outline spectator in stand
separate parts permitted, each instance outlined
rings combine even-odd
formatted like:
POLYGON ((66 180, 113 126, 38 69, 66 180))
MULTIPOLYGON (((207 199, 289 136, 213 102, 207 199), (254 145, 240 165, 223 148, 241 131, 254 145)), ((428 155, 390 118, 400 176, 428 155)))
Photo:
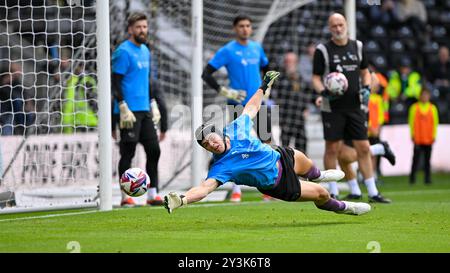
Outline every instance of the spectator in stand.
POLYGON ((415 37, 419 39, 419 42, 425 42, 425 35, 427 19, 427 13, 424 5, 422 1, 414 0, 401 0, 396 3, 396 10, 395 12, 400 23, 404 24, 411 27, 415 33, 415 37))
POLYGON ((380 24, 380 23, 385 26, 390 28, 398 26, 398 18, 396 13, 395 4, 393 0, 386 0, 381 2, 381 7, 377 5, 372 5, 369 12, 370 18, 373 23, 380 24))
POLYGON ((389 76, 389 79, 387 88, 390 99, 394 101, 400 101, 405 103, 407 109, 419 98, 422 87, 422 82, 421 76, 418 72, 414 71, 411 67, 411 60, 405 57, 400 60, 400 64, 398 70, 392 71, 389 76))
POLYGON ((34 115, 31 113, 26 113, 32 108, 31 101, 27 100, 27 95, 23 87, 22 80, 22 66, 16 62, 10 64, 9 73, 3 74, 3 76, 0 80, 0 115, 1 135, 23 134, 26 127, 34 122, 34 115))
POLYGON ((294 141, 294 148, 306 153, 306 147, 307 141, 305 131, 305 120, 304 115, 306 114, 307 102, 306 95, 302 86, 303 82, 300 78, 298 56, 295 52, 289 52, 284 55, 284 62, 283 67, 284 71, 281 71, 279 83, 275 90, 272 91, 273 96, 279 106, 280 112, 281 141, 283 146, 289 146, 293 137, 294 141))
POLYGON ((441 46, 439 50, 439 59, 437 62, 432 64, 429 70, 428 80, 440 91, 440 97, 445 100, 450 104, 450 65, 449 48, 446 46, 441 46))
POLYGON ((299 59, 298 70, 299 71, 302 84, 302 89, 304 89, 304 91, 311 92, 313 91, 312 82, 313 61, 315 50, 316 45, 314 43, 310 43, 307 47, 305 53, 300 55, 299 59))

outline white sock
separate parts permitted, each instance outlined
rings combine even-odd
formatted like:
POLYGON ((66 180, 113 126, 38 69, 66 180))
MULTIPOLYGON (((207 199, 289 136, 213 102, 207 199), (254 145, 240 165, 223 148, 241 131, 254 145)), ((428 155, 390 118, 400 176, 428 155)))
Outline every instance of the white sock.
POLYGON ((371 145, 370 148, 371 154, 374 156, 383 155, 385 154, 385 150, 383 145, 379 143, 377 144, 371 145))
POLYGON ((347 181, 350 188, 350 193, 356 195, 361 195, 361 191, 357 181, 356 179, 357 178, 353 179, 347 181))
POLYGON ((329 193, 335 195, 336 197, 339 193, 338 187, 337 186, 337 182, 329 182, 329 193))
POLYGON ((233 183, 233 185, 232 192, 235 193, 241 194, 241 189, 239 185, 233 183))
POLYGON ((369 196, 374 196, 378 195, 378 191, 376 186, 374 177, 372 177, 365 180, 364 181, 365 184, 367 188, 369 196))
POLYGON ((155 199, 156 195, 157 197, 157 192, 156 187, 153 187, 149 188, 149 189, 147 193, 147 198, 148 200, 152 200, 155 199))

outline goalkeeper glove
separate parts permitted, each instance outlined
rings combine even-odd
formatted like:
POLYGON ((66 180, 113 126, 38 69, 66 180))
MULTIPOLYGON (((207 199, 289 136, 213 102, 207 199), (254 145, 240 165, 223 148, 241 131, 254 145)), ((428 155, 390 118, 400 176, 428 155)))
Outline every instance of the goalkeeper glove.
POLYGON ((361 90, 360 88, 360 95, 361 103, 366 107, 368 106, 370 95, 370 88, 367 84, 366 86, 363 86, 361 90))
POLYGON ((157 125, 159 122, 161 118, 161 115, 159 110, 158 105, 155 99, 152 99, 151 101, 152 119, 155 125, 157 125))
POLYGON ((173 212, 174 209, 187 205, 187 197, 183 196, 185 195, 180 195, 174 192, 170 192, 168 195, 164 196, 164 206, 168 211, 169 214, 173 212))
POLYGON ((262 89, 265 96, 265 98, 268 93, 267 98, 270 94, 271 88, 276 79, 279 77, 280 73, 281 72, 273 71, 268 71, 264 76, 262 86, 261 84, 260 89, 262 89))
POLYGON ((134 115, 129 109, 125 101, 121 101, 119 104, 120 114, 120 121, 119 126, 121 129, 126 128, 124 129, 129 129, 133 128, 133 125, 136 120, 135 116, 134 115))
POLYGON ((219 95, 220 94, 228 98, 229 99, 235 100, 236 102, 241 103, 244 101, 247 95, 247 92, 244 90, 237 90, 230 88, 226 88, 228 87, 221 86, 219 91, 219 95))

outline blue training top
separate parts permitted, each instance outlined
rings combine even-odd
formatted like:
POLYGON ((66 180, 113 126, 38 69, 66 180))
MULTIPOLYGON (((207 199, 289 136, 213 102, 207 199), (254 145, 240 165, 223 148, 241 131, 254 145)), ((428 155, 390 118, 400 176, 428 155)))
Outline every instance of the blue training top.
MULTIPOLYGON (((235 40, 229 42, 219 49, 212 59, 208 63, 216 69, 220 69, 224 65, 227 70, 231 88, 238 90, 245 90, 247 93, 246 99, 242 102, 242 106, 246 104, 261 85, 261 74, 260 70, 268 64, 268 60, 261 45, 254 41, 249 40, 247 45, 241 45, 235 40)), ((237 104, 236 102, 230 100, 229 104, 237 104)))
MULTIPOLYGON (((113 73, 119 74, 124 76, 122 83, 122 88, 124 99, 131 111, 149 111, 150 109, 149 87, 150 65, 151 57, 150 52, 146 45, 143 44, 139 47, 134 44, 131 41, 127 40, 122 43, 119 46, 114 52, 112 56, 112 69, 113 73)), ((114 113, 119 113, 117 102, 115 102, 114 113)))
POLYGON ((278 174, 277 166, 277 162, 280 158, 280 154, 274 150, 268 145, 263 143, 257 138, 251 135, 250 133, 253 126, 253 122, 247 114, 243 114, 227 126, 223 132, 230 138, 231 148, 225 153, 221 155, 214 155, 214 161, 208 173, 207 178, 211 178, 216 179, 219 183, 223 184, 229 181, 241 185, 246 185, 262 189, 269 189, 273 187, 278 174))

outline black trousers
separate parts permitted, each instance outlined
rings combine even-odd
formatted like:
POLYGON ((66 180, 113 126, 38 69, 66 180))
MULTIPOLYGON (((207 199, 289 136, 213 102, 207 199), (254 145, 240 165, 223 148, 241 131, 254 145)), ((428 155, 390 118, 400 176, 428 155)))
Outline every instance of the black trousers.
POLYGON ((412 161, 411 171, 409 179, 410 184, 415 183, 416 179, 416 173, 419 167, 420 160, 423 153, 424 159, 424 182, 427 184, 431 183, 431 172, 430 163, 431 159, 432 145, 414 145, 413 162, 412 161))
POLYGON ((119 175, 121 176, 125 171, 131 167, 132 160, 135 155, 136 147, 139 142, 143 145, 146 155, 146 171, 151 181, 150 186, 158 189, 158 163, 160 156, 160 148, 156 130, 152 120, 150 113, 134 112, 136 119, 133 129, 121 129, 120 154, 121 156, 119 162, 119 175))

